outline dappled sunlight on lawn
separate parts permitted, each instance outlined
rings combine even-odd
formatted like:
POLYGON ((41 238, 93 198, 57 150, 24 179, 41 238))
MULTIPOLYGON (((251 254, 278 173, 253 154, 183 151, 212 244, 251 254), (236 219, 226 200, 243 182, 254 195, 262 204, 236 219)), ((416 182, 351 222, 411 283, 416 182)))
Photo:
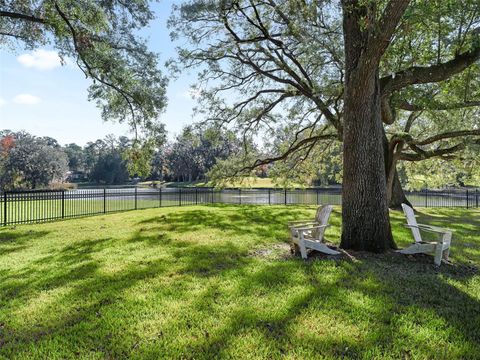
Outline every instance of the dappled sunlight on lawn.
MULTIPOLYGON (((470 225, 477 226, 480 211, 418 209, 423 222, 446 226, 454 218, 453 228, 455 232, 452 262, 436 269, 431 258, 407 257, 396 254, 373 255, 352 253, 353 260, 313 256, 306 262, 289 254, 286 221, 313 217, 316 207, 284 206, 237 206, 219 205, 164 209, 155 209, 31 226, 0 230, 0 355, 9 358, 63 358, 68 357, 99 358, 185 358, 210 359, 215 357, 236 358, 313 358, 319 356, 357 358, 437 358, 439 353, 446 358, 473 358, 480 352, 479 275, 470 265, 479 263, 480 255, 478 233, 470 225)), ((401 248, 413 240, 401 213, 391 212, 394 235, 401 248)), ((327 236, 328 240, 338 245, 340 233, 340 209, 336 207, 327 236)))

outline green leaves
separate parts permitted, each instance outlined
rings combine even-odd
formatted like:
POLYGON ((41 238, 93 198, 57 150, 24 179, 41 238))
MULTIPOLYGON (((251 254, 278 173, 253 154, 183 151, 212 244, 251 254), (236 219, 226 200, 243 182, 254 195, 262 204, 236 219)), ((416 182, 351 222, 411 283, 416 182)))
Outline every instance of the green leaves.
POLYGON ((101 109, 103 119, 128 123, 138 137, 139 132, 148 133, 157 127, 159 113, 163 110, 166 104, 165 90, 167 82, 158 69, 158 55, 148 50, 145 41, 137 35, 137 31, 148 24, 154 17, 147 0, 122 1, 118 0, 103 1, 83 0, 38 0, 29 2, 19 1, 10 1, 1 5, 2 15, 0 19, 0 44, 7 44, 13 46, 24 45, 29 48, 34 48, 49 44, 55 48, 63 58, 73 58, 77 65, 93 83, 89 88, 89 100, 94 101, 101 109), (18 18, 21 14, 32 19, 18 18))

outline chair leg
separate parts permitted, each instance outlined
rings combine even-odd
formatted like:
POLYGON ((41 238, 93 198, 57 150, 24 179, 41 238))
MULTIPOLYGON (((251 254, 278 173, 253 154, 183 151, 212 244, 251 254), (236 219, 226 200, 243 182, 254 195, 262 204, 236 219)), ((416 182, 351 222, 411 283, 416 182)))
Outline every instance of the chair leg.
POLYGON ((447 248, 444 250, 443 254, 443 258, 446 260, 448 260, 450 252, 450 247, 451 243, 452 233, 450 232, 448 232, 443 235, 443 244, 447 244, 447 248))
POLYGON ((450 249, 451 248, 447 248, 443 253, 443 257, 446 261, 447 260, 449 259, 450 249))
POLYGON ((303 234, 301 234, 299 240, 299 245, 298 243, 300 250, 301 256, 303 259, 307 259, 307 252, 304 239, 303 234))
POLYGON ((435 256, 434 261, 435 265, 440 266, 441 264, 442 257, 443 251, 443 245, 440 241, 435 247, 435 256))

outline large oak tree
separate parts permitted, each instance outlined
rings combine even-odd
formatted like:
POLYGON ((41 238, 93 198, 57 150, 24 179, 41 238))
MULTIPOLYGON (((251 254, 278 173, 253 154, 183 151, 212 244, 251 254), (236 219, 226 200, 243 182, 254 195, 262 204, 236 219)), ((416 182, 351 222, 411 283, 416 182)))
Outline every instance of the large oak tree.
POLYGON ((306 158, 327 141, 343 141, 343 222, 342 247, 374 251, 382 251, 394 245, 389 224, 388 203, 395 205, 405 200, 397 174, 396 165, 398 161, 417 161, 430 158, 451 156, 479 138, 478 123, 455 121, 455 126, 448 126, 448 120, 454 109, 465 110, 463 120, 479 106, 480 10, 477 1, 351 0, 336 1, 276 0, 256 1, 240 0, 218 1, 192 0, 179 6, 170 21, 175 36, 187 37, 191 43, 179 50, 179 64, 187 68, 200 67, 199 84, 199 109, 210 120, 235 127, 248 138, 259 132, 271 137, 280 128, 288 128, 291 134, 290 144, 283 151, 245 164, 244 169, 284 160, 299 153, 306 158), (444 112, 444 124, 436 127, 425 126, 429 132, 415 130, 418 124, 431 121, 434 111, 444 112))

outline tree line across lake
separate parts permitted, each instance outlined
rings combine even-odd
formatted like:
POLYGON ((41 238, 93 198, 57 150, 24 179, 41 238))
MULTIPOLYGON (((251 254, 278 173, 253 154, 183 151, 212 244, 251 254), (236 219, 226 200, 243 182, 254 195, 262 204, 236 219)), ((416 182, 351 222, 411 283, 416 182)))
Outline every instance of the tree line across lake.
MULTIPOLYGON (((210 180, 214 184, 222 184, 222 180, 235 179, 234 175, 225 177, 225 174, 233 174, 239 167, 239 162, 245 162, 244 139, 239 139, 234 132, 215 128, 186 126, 181 133, 172 140, 161 139, 151 151, 147 159, 147 172, 142 174, 135 173, 135 168, 130 167, 131 160, 128 155, 134 141, 124 136, 117 137, 110 135, 82 146, 72 143, 62 146, 55 138, 35 136, 24 131, 16 132, 5 130, 0 131, 0 186, 2 190, 12 190, 68 187, 72 183, 107 185, 119 185, 141 180, 152 180, 164 182, 188 182, 200 180, 210 180)), ((315 164, 306 160, 292 172, 289 162, 279 162, 258 167, 248 174, 241 172, 236 176, 272 177, 274 183, 280 186, 285 186, 303 184, 307 186, 320 186, 340 184, 342 180, 341 146, 333 146, 329 150, 317 155, 315 164)), ((423 186, 440 187, 447 185, 463 185, 473 183, 479 179, 479 170, 475 167, 460 167, 459 163, 431 160, 416 167, 400 166, 399 172, 402 185, 411 189, 417 189, 423 186)), ((248 143, 249 149, 248 153, 255 156, 273 156, 285 146, 287 134, 279 134, 275 139, 263 142, 261 150, 252 139, 248 143)))
POLYGON ((209 129, 203 130, 187 127, 173 140, 168 142, 164 141, 152 150, 148 160, 148 173, 140 177, 129 165, 131 160, 128 155, 134 141, 124 136, 116 137, 112 135, 90 142, 83 146, 73 143, 62 146, 56 139, 49 137, 39 137, 23 131, 17 132, 6 130, 0 131, 0 185, 3 190, 45 188, 49 186, 57 186, 61 183, 70 182, 89 183, 103 185, 114 185, 125 184, 133 180, 188 181, 204 179, 218 160, 226 159, 241 148, 240 142, 232 132, 209 129))

